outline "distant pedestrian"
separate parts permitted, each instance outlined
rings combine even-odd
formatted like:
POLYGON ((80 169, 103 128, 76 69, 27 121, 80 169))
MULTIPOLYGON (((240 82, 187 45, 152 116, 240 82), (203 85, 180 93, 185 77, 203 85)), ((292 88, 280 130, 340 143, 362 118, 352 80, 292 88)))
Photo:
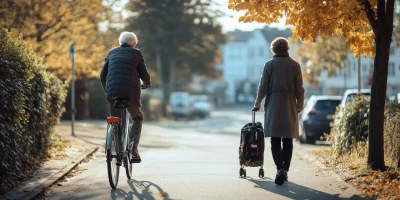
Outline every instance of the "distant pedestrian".
POLYGON ((264 129, 266 137, 271 137, 271 148, 273 159, 277 168, 277 172, 275 180, 276 184, 281 185, 287 180, 293 149, 293 139, 299 137, 298 118, 298 113, 303 112, 304 92, 301 69, 299 63, 290 58, 288 51, 290 48, 288 42, 285 38, 279 37, 272 41, 271 46, 271 50, 274 54, 273 58, 266 62, 262 74, 258 89, 257 97, 254 106, 258 111, 261 107, 261 102, 265 96, 264 108, 265 114, 264 129), (283 148, 281 144, 283 142, 283 148))

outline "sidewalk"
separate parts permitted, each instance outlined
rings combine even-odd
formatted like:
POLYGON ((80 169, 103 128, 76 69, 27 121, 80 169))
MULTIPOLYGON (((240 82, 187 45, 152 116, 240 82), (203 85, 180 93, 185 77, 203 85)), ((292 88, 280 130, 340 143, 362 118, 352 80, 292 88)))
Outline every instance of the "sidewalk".
POLYGON ((23 182, 16 188, 12 191, 8 192, 5 197, 7 199, 32 199, 36 197, 41 194, 44 190, 55 183, 71 171, 76 167, 84 160, 99 149, 97 145, 87 143, 80 139, 71 136, 71 132, 66 129, 61 129, 57 126, 54 131, 70 144, 61 154, 44 162, 44 163, 35 174, 31 179, 23 182))

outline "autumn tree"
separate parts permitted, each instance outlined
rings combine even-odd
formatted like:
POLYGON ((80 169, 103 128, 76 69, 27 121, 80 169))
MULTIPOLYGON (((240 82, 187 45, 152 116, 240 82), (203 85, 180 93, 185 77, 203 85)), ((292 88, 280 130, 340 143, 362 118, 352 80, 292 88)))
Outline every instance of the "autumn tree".
POLYGON ((267 23, 278 22, 279 19, 285 16, 287 25, 294 25, 293 36, 300 39, 308 41, 315 41, 318 35, 320 35, 325 38, 336 34, 344 37, 351 50, 357 55, 360 53, 365 56, 367 54, 374 57, 374 71, 371 89, 370 114, 369 117, 369 145, 368 164, 373 169, 385 170, 383 142, 384 114, 386 89, 387 85, 388 65, 394 23, 394 10, 395 0, 360 0, 338 1, 302 0, 229 0, 229 8, 236 10, 246 10, 245 14, 238 19, 242 22, 256 22, 267 23))
POLYGON ((292 46, 296 49, 295 53, 300 63, 305 64, 304 68, 303 79, 307 82, 314 87, 318 86, 320 81, 318 77, 321 77, 321 73, 326 70, 328 76, 332 76, 339 70, 347 68, 346 61, 350 52, 350 50, 343 37, 336 35, 331 37, 325 38, 318 36, 314 42, 301 41, 296 39, 291 39, 292 46))
POLYGON ((93 77, 98 77, 107 49, 107 35, 99 30, 99 23, 106 21, 111 24, 112 19, 115 15, 111 8, 117 0, 96 0, 74 1, 31 0, 30 0, 6 0, 0 2, 0 28, 6 28, 16 33, 22 33, 24 40, 30 43, 35 52, 43 58, 48 67, 48 71, 53 73, 63 80, 69 80, 71 77, 71 62, 69 56, 69 49, 71 44, 75 41, 75 61, 76 87, 77 115, 83 118, 88 117, 88 97, 87 93, 88 87, 87 79, 93 77))
POLYGON ((135 0, 129 2, 126 6, 126 10, 130 12, 130 16, 127 20, 126 30, 133 31, 137 33, 139 41, 138 46, 144 53, 149 67, 158 66, 156 70, 161 80, 160 83, 163 93, 163 109, 165 115, 165 110, 170 94, 177 86, 177 80, 181 80, 181 87, 191 78, 191 74, 196 73, 211 76, 216 76, 215 62, 218 57, 218 46, 224 39, 220 24, 216 23, 216 18, 220 15, 218 11, 210 9, 211 0, 171 0, 167 1, 151 0, 135 0), (178 78, 177 74, 181 74, 178 78))

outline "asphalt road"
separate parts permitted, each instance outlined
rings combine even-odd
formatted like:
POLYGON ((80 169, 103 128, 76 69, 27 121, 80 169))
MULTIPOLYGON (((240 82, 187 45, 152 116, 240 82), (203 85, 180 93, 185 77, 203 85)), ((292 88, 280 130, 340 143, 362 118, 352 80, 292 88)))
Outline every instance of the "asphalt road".
MULTIPOLYGON (((359 199, 357 191, 332 173, 326 172, 307 160, 307 152, 321 147, 324 145, 301 145, 295 142, 292 164, 289 174, 289 181, 282 186, 275 185, 274 180, 276 171, 271 154, 268 139, 266 143, 264 164, 265 178, 258 178, 258 168, 247 168, 247 178, 239 177, 238 149, 240 128, 252 118, 250 108, 241 107, 216 111, 212 113, 211 118, 205 120, 151 123, 145 123, 140 147, 142 163, 134 164, 132 180, 127 180, 122 167, 118 189, 111 189, 108 182, 104 144, 106 131, 103 122, 81 122, 87 125, 92 124, 98 126, 76 132, 78 137, 92 143, 102 146, 92 159, 87 163, 81 164, 79 173, 59 185, 52 188, 45 199, 203 199, 333 199, 359 199), (160 193, 165 193, 164 198, 160 193)), ((262 113, 257 113, 257 121, 263 121, 262 113)))

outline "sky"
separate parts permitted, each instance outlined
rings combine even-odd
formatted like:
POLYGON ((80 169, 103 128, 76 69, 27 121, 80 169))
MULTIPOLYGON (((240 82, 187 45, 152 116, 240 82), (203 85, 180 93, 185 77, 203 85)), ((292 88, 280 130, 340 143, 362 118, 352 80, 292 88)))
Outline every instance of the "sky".
MULTIPOLYGON (((262 23, 258 23, 254 22, 250 23, 240 23, 238 20, 240 16, 244 14, 244 12, 240 12, 228 9, 228 0, 213 0, 216 4, 211 4, 211 9, 216 9, 225 13, 226 13, 226 16, 219 18, 218 20, 222 26, 222 30, 224 33, 237 29, 248 31, 252 30, 266 26, 266 24, 262 23)), ((281 29, 285 29, 285 24, 284 19, 281 19, 279 23, 275 23, 270 25, 272 27, 276 27, 281 29)), ((130 0, 121 0, 119 5, 116 9, 118 10, 123 8, 123 6, 130 0)))
MULTIPOLYGON (((222 25, 223 31, 224 32, 230 31, 235 29, 246 30, 246 31, 253 30, 257 28, 261 28, 265 26, 267 24, 262 23, 258 23, 254 22, 250 23, 244 23, 238 22, 239 17, 244 14, 244 12, 240 12, 228 9, 228 0, 215 0, 213 1, 220 5, 212 5, 212 9, 217 9, 227 14, 227 16, 225 17, 220 18, 219 21, 222 25)), ((285 23, 284 19, 281 19, 279 23, 275 23, 270 25, 272 27, 276 27, 282 29, 286 28, 285 27, 285 23)))

